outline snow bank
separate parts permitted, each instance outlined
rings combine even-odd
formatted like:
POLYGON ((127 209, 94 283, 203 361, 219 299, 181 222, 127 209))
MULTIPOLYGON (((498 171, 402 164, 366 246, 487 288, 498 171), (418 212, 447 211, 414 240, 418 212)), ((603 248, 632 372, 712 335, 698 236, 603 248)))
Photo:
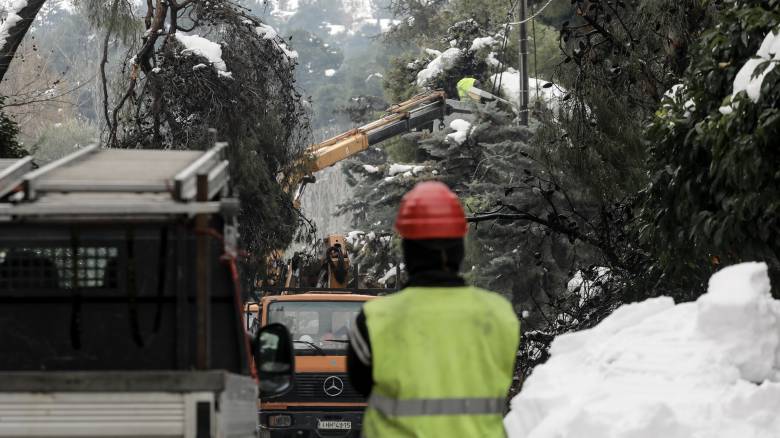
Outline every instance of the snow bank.
POLYGON ((222 58, 222 49, 220 45, 205 38, 195 35, 187 35, 177 32, 175 35, 176 39, 186 48, 181 52, 182 54, 191 53, 200 56, 208 60, 211 65, 218 71, 226 72, 227 68, 225 63, 222 58))
MULTIPOLYGON (((748 60, 741 68, 735 77, 733 84, 732 98, 740 92, 745 91, 750 99, 755 103, 760 98, 763 81, 766 75, 775 68, 776 62, 780 60, 780 30, 776 32, 770 31, 765 37, 755 57, 748 60), (754 76, 755 71, 758 66, 769 61, 776 61, 769 63, 761 73, 754 76)), ((726 105, 719 109, 722 114, 730 114, 733 110, 732 105, 726 105)))
POLYGON ((707 293, 694 302, 675 305, 671 298, 661 297, 622 306, 593 329, 559 336, 553 341, 549 362, 536 368, 525 384, 522 392, 512 400, 511 409, 504 421, 510 438, 764 438, 777 437, 780 428, 780 301, 771 298, 766 263, 745 263, 726 268, 712 276, 707 293))
POLYGON ((427 53, 436 53, 435 58, 422 70, 417 75, 417 85, 422 86, 432 79, 453 67, 458 59, 462 56, 462 50, 454 47, 441 52, 431 50, 427 53))
POLYGON ((458 145, 462 145, 466 140, 471 131, 472 124, 462 119, 455 119, 450 122, 450 128, 454 130, 455 132, 446 135, 446 141, 452 141, 458 145))

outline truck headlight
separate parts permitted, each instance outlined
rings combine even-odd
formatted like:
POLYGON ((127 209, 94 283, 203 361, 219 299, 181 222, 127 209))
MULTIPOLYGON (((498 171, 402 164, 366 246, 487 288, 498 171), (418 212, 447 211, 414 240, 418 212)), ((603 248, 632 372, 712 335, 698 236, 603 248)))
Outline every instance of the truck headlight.
POLYGON ((271 427, 287 427, 291 426, 292 422, 291 415, 270 415, 268 418, 268 425, 271 427))

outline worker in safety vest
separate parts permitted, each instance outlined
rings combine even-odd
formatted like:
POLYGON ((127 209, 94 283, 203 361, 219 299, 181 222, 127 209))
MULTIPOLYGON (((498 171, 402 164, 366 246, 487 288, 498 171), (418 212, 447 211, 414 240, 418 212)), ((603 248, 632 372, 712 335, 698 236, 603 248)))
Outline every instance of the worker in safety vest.
POLYGON ((403 255, 410 278, 404 289, 395 294, 367 302, 350 329, 350 341, 347 360, 349 376, 354 387, 369 398, 363 421, 363 436, 368 437, 505 437, 502 419, 506 398, 512 379, 519 338, 519 321, 510 303, 498 294, 466 285, 458 273, 464 254, 464 237, 468 228, 464 212, 456 195, 440 182, 422 182, 404 196, 396 219, 395 228, 402 238, 403 255))
POLYGON ((472 100, 480 103, 480 96, 474 93, 475 90, 478 90, 480 83, 477 79, 470 77, 465 77, 458 81, 456 86, 458 94, 459 100, 463 101, 472 100))

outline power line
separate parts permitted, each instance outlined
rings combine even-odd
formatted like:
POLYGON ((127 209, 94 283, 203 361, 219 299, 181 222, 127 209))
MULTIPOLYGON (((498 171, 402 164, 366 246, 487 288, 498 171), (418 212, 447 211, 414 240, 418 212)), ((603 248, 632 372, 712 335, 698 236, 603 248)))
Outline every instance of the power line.
POLYGON ((520 21, 516 22, 508 23, 510 25, 517 25, 526 23, 532 20, 539 15, 551 4, 553 0, 548 0, 547 2, 542 8, 532 15, 520 21))

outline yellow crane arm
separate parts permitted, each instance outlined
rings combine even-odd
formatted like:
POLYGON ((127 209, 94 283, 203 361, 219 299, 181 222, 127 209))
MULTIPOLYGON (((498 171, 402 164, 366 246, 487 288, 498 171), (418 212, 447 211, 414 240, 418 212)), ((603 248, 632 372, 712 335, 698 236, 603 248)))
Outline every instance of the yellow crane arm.
POLYGON ((294 166, 295 170, 286 175, 286 188, 299 187, 293 201, 297 205, 306 183, 313 179, 311 175, 365 150, 370 146, 425 125, 437 119, 443 118, 447 113, 446 94, 440 90, 419 94, 408 100, 388 108, 388 114, 382 118, 357 128, 352 129, 322 142, 309 146, 304 152, 303 158, 294 166))
MULTIPOLYGON (((434 119, 427 118, 414 126, 404 126, 402 130, 397 130, 380 135, 387 127, 394 127, 400 123, 411 120, 415 111, 428 104, 434 104, 434 108, 430 108, 426 114, 436 109, 442 110, 446 99, 444 91, 434 91, 418 95, 406 101, 391 107, 387 110, 388 115, 380 119, 341 134, 317 144, 311 145, 305 152, 310 155, 314 162, 312 173, 333 165, 366 149, 371 145, 375 144, 394 136, 407 132, 423 123, 427 123, 434 119)), ((435 115, 439 118, 444 115, 439 110, 435 115)))

